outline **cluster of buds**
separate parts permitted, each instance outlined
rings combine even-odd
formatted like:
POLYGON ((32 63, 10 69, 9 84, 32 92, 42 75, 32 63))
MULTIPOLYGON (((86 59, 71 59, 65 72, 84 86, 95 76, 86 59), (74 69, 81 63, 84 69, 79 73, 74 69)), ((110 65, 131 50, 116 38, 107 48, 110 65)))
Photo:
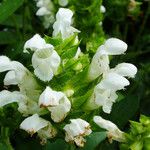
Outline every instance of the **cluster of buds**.
MULTIPOLYGON (((115 68, 110 69, 109 64, 109 55, 116 55, 123 54, 127 48, 127 44, 120 40, 115 38, 108 39, 103 45, 99 47, 91 62, 88 55, 81 52, 80 48, 78 47, 79 43, 77 35, 79 31, 71 26, 71 20, 73 15, 72 11, 68 9, 60 8, 56 15, 56 21, 53 26, 54 29, 52 38, 50 38, 50 42, 37 34, 27 41, 24 46, 24 52, 28 53, 32 52, 32 61, 33 71, 29 70, 20 63, 16 61, 11 61, 7 56, 0 56, 0 72, 7 72, 4 79, 4 86, 16 85, 19 87, 19 91, 12 91, 4 90, 0 92, 0 108, 8 104, 15 102, 18 104, 18 110, 26 119, 21 123, 20 128, 32 135, 36 132, 44 144, 46 140, 57 136, 59 130, 63 130, 66 142, 75 143, 78 147, 83 147, 86 141, 85 137, 91 134, 92 132, 91 126, 84 114, 84 110, 95 109, 102 108, 105 113, 110 113, 113 102, 117 99, 116 91, 119 90, 124 89, 125 86, 129 85, 129 81, 124 77, 134 77, 137 71, 136 67, 134 65, 127 63, 118 64, 115 68), (91 82, 95 83, 96 78, 102 79, 95 84, 94 92, 86 100, 86 92, 90 93, 86 87, 90 85, 91 82), (81 104, 80 97, 85 99, 85 104, 82 110, 82 104, 78 110, 75 106, 81 104), (82 111, 83 116, 70 115, 77 111, 82 111), (45 120, 44 118, 46 114, 50 118, 45 120), (60 129, 56 127, 60 125, 60 129)), ((109 121, 105 120, 99 116, 94 116, 93 121, 102 128, 106 129, 109 140, 124 141, 124 133, 118 129, 118 127, 109 121)))

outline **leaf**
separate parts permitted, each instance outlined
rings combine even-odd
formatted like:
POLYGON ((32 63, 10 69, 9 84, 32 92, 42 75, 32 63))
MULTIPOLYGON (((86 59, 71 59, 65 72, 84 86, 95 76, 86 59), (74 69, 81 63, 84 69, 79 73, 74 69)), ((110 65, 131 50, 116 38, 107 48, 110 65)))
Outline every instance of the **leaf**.
POLYGON ((5 20, 6 21, 0 22, 1 26, 2 25, 13 27, 15 27, 22 28, 23 26, 23 17, 20 15, 16 15, 14 14, 12 15, 5 20))
POLYGON ((0 23, 4 21, 12 14, 23 4, 24 0, 5 0, 5 2, 4 0, 0 6, 0 23))
POLYGON ((82 148, 77 148, 77 150, 94 150, 104 139, 105 141, 106 136, 106 132, 93 132, 93 133, 89 135, 86 139, 87 140, 84 147, 82 148))
POLYGON ((43 149, 44 150, 63 150, 67 149, 68 145, 69 146, 65 141, 66 140, 59 139, 54 142, 50 142, 50 140, 43 149))
POLYGON ((1 31, 0 34, 0 44, 11 44, 17 41, 17 36, 16 38, 15 33, 8 31, 1 31))
POLYGON ((67 58, 68 59, 73 58, 75 55, 77 51, 78 45, 75 45, 73 46, 68 49, 66 49, 66 52, 65 50, 61 57, 63 59, 67 58))

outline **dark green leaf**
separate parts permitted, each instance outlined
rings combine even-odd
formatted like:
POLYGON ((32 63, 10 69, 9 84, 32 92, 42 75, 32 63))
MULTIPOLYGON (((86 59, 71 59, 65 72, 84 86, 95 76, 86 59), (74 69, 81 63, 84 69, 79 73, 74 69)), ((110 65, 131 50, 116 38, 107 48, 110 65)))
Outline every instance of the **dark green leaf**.
POLYGON ((4 0, 0 6, 0 22, 3 22, 5 20, 13 13, 23 4, 24 0, 5 0, 5 2, 4 0))

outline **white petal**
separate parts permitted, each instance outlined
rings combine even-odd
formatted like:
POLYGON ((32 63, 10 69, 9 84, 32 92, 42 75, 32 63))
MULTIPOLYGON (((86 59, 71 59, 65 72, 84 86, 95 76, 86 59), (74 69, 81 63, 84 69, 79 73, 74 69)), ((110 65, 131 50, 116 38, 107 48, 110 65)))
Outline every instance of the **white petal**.
POLYGON ((119 129, 115 124, 110 121, 106 120, 99 116, 95 116, 94 119, 93 119, 96 124, 102 128, 106 129, 108 131, 107 134, 108 138, 111 138, 109 140, 123 141, 124 139, 124 135, 122 134, 125 134, 121 131, 119 129))
POLYGON ((41 9, 40 7, 36 13, 37 16, 41 16, 48 15, 51 13, 46 7, 41 7, 41 9))
POLYGON ((51 117, 54 122, 59 122, 63 121, 69 112, 71 108, 71 104, 68 98, 64 95, 63 96, 60 100, 59 98, 59 105, 52 107, 48 107, 48 108, 51 113, 51 117))
POLYGON ((46 44, 45 40, 42 38, 41 37, 39 34, 35 34, 32 38, 27 41, 26 42, 24 46, 24 52, 28 52, 27 49, 31 49, 32 51, 36 51, 38 49, 48 49, 49 48, 50 49, 54 47, 50 44, 46 44))
POLYGON ((108 73, 104 79, 98 84, 98 87, 101 89, 109 89, 115 91, 120 90, 125 88, 125 86, 128 86, 130 84, 128 80, 120 75, 119 74, 110 72, 111 73, 108 73))
POLYGON ((110 121, 106 120, 99 116, 95 116, 94 118, 94 122, 102 128, 103 128, 109 131, 114 131, 118 129, 118 128, 115 124, 110 121))
POLYGON ((12 67, 11 62, 9 58, 5 56, 0 56, 0 72, 4 72, 12 69, 12 67))
POLYGON ((35 133, 41 129, 47 126, 48 126, 49 122, 42 118, 37 115, 39 114, 35 114, 27 118, 20 124, 20 128, 26 131, 31 134, 31 135, 35 133))
POLYGON ((127 44, 119 39, 115 38, 111 38, 105 41, 107 42, 104 43, 104 47, 101 47, 101 52, 102 54, 113 55, 117 55, 124 54, 124 53, 127 49, 127 44))
POLYGON ((135 74, 137 73, 137 69, 136 66, 132 65, 134 64, 126 63, 120 63, 122 64, 118 64, 113 70, 112 68, 112 71, 117 73, 118 74, 122 76, 133 78, 134 78, 135 74))
POLYGON ((14 102, 18 102, 18 98, 17 100, 16 97, 13 97, 11 92, 7 91, 8 90, 4 90, 0 92, 0 107, 2 107, 6 105, 14 102))
POLYGON ((57 133, 56 129, 52 126, 50 122, 49 122, 47 127, 44 128, 38 131, 38 136, 43 140, 44 140, 55 137, 57 133))
POLYGON ((77 119, 71 119, 71 123, 66 125, 65 124, 64 130, 66 131, 66 135, 65 140, 68 142, 74 141, 77 145, 78 146, 83 147, 84 145, 85 139, 83 137, 88 135, 91 134, 92 131, 91 131, 89 123, 84 120, 83 120, 79 118, 77 119))
POLYGON ((17 85, 18 83, 16 76, 15 71, 9 71, 5 76, 4 81, 4 85, 17 85))
POLYGON ((5 90, 4 90, 0 92, 0 107, 2 107, 8 104, 15 102, 17 102, 19 106, 18 108, 19 112, 22 108, 22 110, 26 109, 25 106, 25 105, 27 101, 27 97, 20 93, 21 92, 16 91, 12 92, 5 90))
POLYGON ((59 9, 56 15, 56 19, 59 20, 64 20, 65 22, 69 22, 71 25, 71 18, 72 20, 73 13, 70 9, 64 8, 59 8, 59 9))
POLYGON ((41 49, 43 50, 38 50, 33 54, 32 59, 32 64, 35 70, 34 71, 35 75, 40 79, 43 81, 50 81, 52 78, 54 74, 56 74, 57 71, 60 64, 60 58, 56 51, 55 51, 52 49, 41 49))
POLYGON ((51 88, 47 87, 46 88, 40 96, 39 99, 39 105, 43 107, 54 106, 55 106, 59 105, 59 101, 63 96, 64 95, 60 92, 53 91, 51 88))
POLYGON ((42 0, 38 0, 36 4, 37 7, 41 7, 44 6, 44 1, 42 0))
POLYGON ((102 55, 100 50, 99 48, 94 56, 93 55, 92 61, 90 65, 89 72, 89 79, 92 80, 96 79, 96 78, 102 74, 106 74, 109 70, 109 57, 106 55, 102 55))

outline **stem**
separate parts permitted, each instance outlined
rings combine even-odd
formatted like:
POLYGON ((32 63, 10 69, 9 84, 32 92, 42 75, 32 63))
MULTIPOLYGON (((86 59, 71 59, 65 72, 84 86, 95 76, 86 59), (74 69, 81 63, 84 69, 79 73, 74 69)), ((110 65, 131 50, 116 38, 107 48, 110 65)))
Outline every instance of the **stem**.
POLYGON ((2 142, 7 148, 7 150, 14 150, 10 142, 9 137, 9 128, 5 127, 1 127, 1 136, 2 142))

